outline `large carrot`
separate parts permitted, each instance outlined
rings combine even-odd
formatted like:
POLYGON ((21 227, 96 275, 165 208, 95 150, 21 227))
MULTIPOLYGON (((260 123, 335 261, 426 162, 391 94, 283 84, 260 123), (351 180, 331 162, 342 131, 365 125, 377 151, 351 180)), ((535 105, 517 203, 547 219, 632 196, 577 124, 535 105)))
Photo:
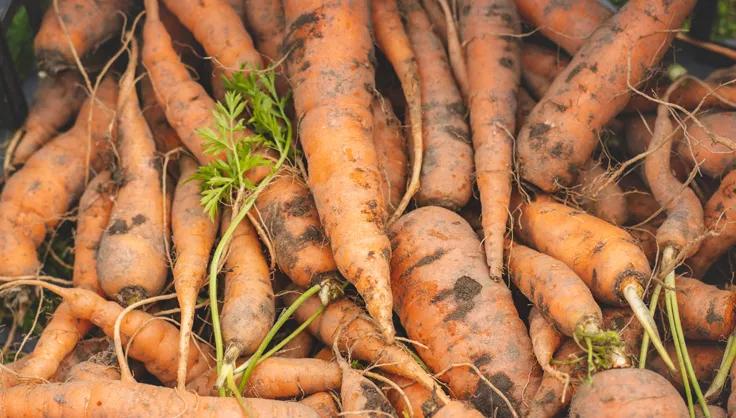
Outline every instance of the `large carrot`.
POLYGON ((375 0, 369 2, 371 6, 371 20, 377 45, 387 57, 399 79, 406 101, 408 112, 406 118, 410 125, 412 152, 412 166, 410 178, 405 190, 392 213, 389 223, 395 221, 404 211, 412 198, 419 190, 420 182, 424 180, 420 176, 423 169, 423 155, 425 147, 425 142, 423 127, 425 120, 423 116, 423 98, 424 92, 419 88, 422 84, 418 67, 417 50, 411 43, 408 32, 402 24, 402 18, 399 11, 397 0, 375 0))
MULTIPOLYGON (((58 418, 76 416, 94 416, 114 418, 131 417, 166 418, 175 416, 205 418, 233 418, 246 416, 235 398, 204 397, 182 391, 142 384, 107 381, 92 381, 57 384, 23 385, 0 393, 0 416, 11 418, 58 418)), ((318 418, 317 413, 307 406, 298 403, 260 399, 243 399, 245 409, 251 413, 266 417, 318 418)))
POLYGON ((536 27, 548 38, 571 54, 575 54, 599 27, 604 22, 613 14, 612 10, 599 0, 568 0, 563 3, 552 0, 535 1, 531 0, 514 0, 522 17, 529 23, 536 27))
POLYGON ((490 415, 497 409, 508 416, 514 409, 524 414, 523 396, 526 390, 533 394, 539 382, 540 370, 534 358, 530 339, 511 298, 511 293, 501 278, 491 279, 484 263, 479 241, 471 227, 457 214, 439 207, 426 207, 410 212, 393 225, 390 230, 394 252, 392 259, 392 288, 395 299, 394 306, 410 339, 418 342, 415 349, 434 373, 443 373, 438 377, 447 383, 457 398, 470 400, 483 414, 490 415), (478 375, 466 364, 474 364, 483 375, 478 375), (499 392, 487 385, 484 379, 488 379, 499 392))
POLYGON ((421 205, 439 205, 456 211, 467 203, 472 193, 473 165, 468 125, 465 119, 466 111, 461 94, 453 77, 448 58, 441 41, 431 29, 431 23, 418 0, 400 0, 401 11, 405 17, 407 33, 416 56, 420 81, 423 152, 420 187, 416 197, 417 203, 421 205))
MULTIPOLYGON (((101 292, 96 273, 96 250, 108 221, 113 203, 114 189, 109 171, 103 171, 91 181, 80 199, 75 244, 75 257, 73 269, 73 285, 97 292, 101 292)), ((91 323, 74 317, 70 306, 63 302, 57 308, 38 340, 33 352, 16 372, 22 378, 50 379, 56 372, 64 358, 72 351, 79 341, 91 329, 91 323)))
POLYGON ((197 296, 205 281, 208 262, 217 231, 217 224, 203 210, 200 203, 200 182, 191 178, 197 170, 196 162, 188 156, 182 156, 179 161, 180 177, 175 190, 171 213, 171 226, 173 234, 173 241, 176 252, 176 261, 173 268, 173 278, 181 313, 179 344, 179 359, 177 375, 177 386, 182 389, 186 380, 187 366, 195 307, 197 296))
POLYGON ((100 285, 107 295, 120 301, 126 306, 139 300, 160 294, 168 275, 168 266, 164 243, 169 233, 168 223, 164 218, 165 197, 162 188, 160 165, 153 136, 141 112, 135 87, 135 71, 138 58, 137 42, 132 41, 128 67, 120 82, 120 91, 117 104, 117 153, 119 157, 122 185, 118 191, 107 228, 100 242, 97 255, 97 271, 100 285))
MULTIPOLYGON (((342 299, 329 304, 321 315, 316 318, 308 327, 310 333, 315 336, 328 346, 333 346, 337 341, 337 346, 343 353, 350 353, 351 357, 377 364, 382 370, 414 380, 430 390, 435 390, 438 398, 444 401, 448 399, 442 390, 433 379, 415 360, 405 348, 397 344, 387 344, 380 334, 376 325, 367 318, 364 311, 352 302, 346 299, 342 299)), ((299 322, 304 322, 318 311, 322 305, 317 297, 313 296, 305 301, 296 311, 295 316, 299 322)), ((292 291, 283 295, 286 303, 290 304, 299 296, 292 291)))
POLYGON ((516 100, 520 79, 520 55, 519 40, 514 35, 520 33, 520 25, 516 10, 511 0, 468 1, 462 7, 460 22, 468 70, 469 90, 468 95, 475 162, 475 173, 481 201, 485 253, 492 280, 500 279, 503 271, 504 238, 508 217, 508 208, 511 191, 512 155, 515 128, 516 100))
POLYGON ((118 86, 110 77, 100 84, 95 97, 86 100, 73 128, 51 141, 31 156, 22 169, 16 172, 7 182, 0 196, 0 274, 13 276, 35 274, 40 266, 35 250, 42 242, 48 230, 52 230, 59 222, 71 205, 83 191, 89 169, 99 169, 107 165, 107 153, 110 148, 110 140, 115 136, 114 121, 114 112, 118 86))
POLYGON ((580 169, 590 157, 598 142, 596 133, 625 106, 629 98, 626 92, 629 84, 636 86, 644 79, 649 69, 661 59, 674 35, 673 28, 677 30, 696 2, 689 0, 671 3, 667 0, 638 0, 628 2, 622 9, 591 35, 564 71, 558 75, 549 90, 533 111, 519 135, 517 147, 520 173, 524 179, 547 191, 552 191, 573 184, 580 169))
MULTIPOLYGON (((231 367, 240 355, 254 353, 270 330, 275 318, 275 304, 270 271, 259 241, 257 233, 248 219, 244 219, 235 229, 231 239, 228 255, 225 261, 225 290, 221 318, 221 324, 225 345, 224 367, 231 367)), ((230 220, 229 211, 224 214, 221 230, 226 230, 230 220)))
POLYGON ((34 40, 34 52, 40 68, 51 73, 55 73, 65 69, 77 67, 76 61, 94 50, 105 41, 118 33, 125 20, 125 15, 132 10, 135 2, 131 0, 54 0, 46 11, 40 28, 34 40))
POLYGON ((705 226, 708 232, 697 253, 687 260, 687 264, 693 271, 693 275, 697 277, 703 277, 710 266, 736 242, 736 169, 723 178, 718 189, 710 198, 706 204, 704 210, 705 226))
POLYGON ((370 109, 374 79, 371 58, 373 51, 369 29, 369 10, 365 0, 329 2, 317 0, 290 0, 285 2, 287 24, 290 29, 285 40, 286 49, 292 49, 287 59, 287 67, 294 94, 296 112, 298 117, 301 142, 310 167, 309 182, 319 214, 330 242, 338 268, 357 289, 366 302, 368 311, 377 323, 388 342, 393 341, 394 334, 388 265, 391 251, 384 229, 386 213, 380 190, 380 178, 372 136, 373 119, 370 109))
POLYGON ((273 244, 276 262, 279 268, 298 286, 307 288, 327 280, 333 280, 339 278, 333 255, 323 229, 311 194, 303 179, 296 173, 288 169, 284 169, 256 199, 257 216, 261 219, 273 244))
POLYGON ((41 80, 35 95, 33 104, 29 110, 28 115, 20 132, 20 137, 19 141, 13 150, 9 150, 10 155, 5 157, 10 159, 9 163, 15 166, 24 163, 38 149, 51 139, 74 117, 84 101, 85 95, 81 83, 81 78, 76 71, 66 71, 54 77, 49 77, 41 80))
POLYGON ((666 359, 668 366, 674 367, 660 340, 655 323, 641 299, 644 291, 644 281, 648 279, 651 273, 648 260, 631 236, 624 230, 583 212, 555 202, 548 198, 539 196, 536 200, 519 205, 515 232, 525 242, 536 249, 565 263, 586 283, 597 300, 609 304, 621 306, 628 303, 653 340, 658 352, 666 359))

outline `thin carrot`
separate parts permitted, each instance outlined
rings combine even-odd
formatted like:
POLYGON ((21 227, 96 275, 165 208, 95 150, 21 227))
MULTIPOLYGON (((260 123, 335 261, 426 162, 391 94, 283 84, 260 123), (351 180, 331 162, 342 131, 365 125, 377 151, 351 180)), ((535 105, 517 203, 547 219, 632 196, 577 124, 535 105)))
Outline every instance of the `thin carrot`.
POLYGON ((551 364, 553 358, 555 353, 560 347, 565 339, 564 335, 559 332, 555 328, 540 312, 538 308, 533 307, 529 314, 529 333, 531 340, 533 352, 535 357, 545 373, 556 375, 564 379, 565 377, 562 373, 557 371, 551 364))
POLYGON ((390 102, 381 97, 373 100, 371 107, 373 112, 374 126, 373 142, 377 155, 379 170, 381 174, 381 187, 385 202, 389 205, 388 212, 394 212, 400 204, 406 185, 408 159, 405 141, 401 131, 400 123, 393 111, 390 102))

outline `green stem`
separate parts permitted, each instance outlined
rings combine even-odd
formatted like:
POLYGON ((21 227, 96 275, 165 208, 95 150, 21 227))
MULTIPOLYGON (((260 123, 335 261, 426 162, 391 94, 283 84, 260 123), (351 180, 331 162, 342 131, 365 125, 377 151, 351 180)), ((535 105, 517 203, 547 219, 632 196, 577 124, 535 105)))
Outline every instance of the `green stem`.
POLYGON ((642 301, 640 294, 642 290, 639 285, 629 284, 623 290, 623 294, 630 307, 645 331, 650 337, 652 343, 667 367, 673 371, 677 370, 671 358, 664 347, 658 333, 657 326, 649 312, 649 308, 642 301))
MULTIPOLYGON (((673 334, 675 353, 676 351, 676 357, 680 368, 680 372, 683 386, 685 391, 688 409, 690 417, 694 418, 694 410, 691 390, 688 377, 683 358, 683 354, 681 350, 681 346, 678 344, 677 337, 675 334, 675 328, 674 317, 670 295, 670 290, 665 288, 665 302, 668 321, 673 334)), ((666 281, 664 285, 667 285, 666 281)))
POLYGON ((238 389, 232 376, 233 375, 228 375, 227 380, 227 384, 229 389, 234 395, 241 409, 246 417, 251 417, 252 415, 246 405, 243 398, 240 394, 237 389, 238 389))
POLYGON ((594 371, 593 350, 592 343, 591 339, 589 337, 585 337, 585 342, 587 347, 588 355, 588 363, 587 367, 588 371, 588 379, 591 379, 594 371))
POLYGON ((309 298, 319 292, 322 286, 318 284, 311 287, 296 299, 279 317, 269 332, 263 340, 254 354, 252 355, 251 360, 242 377, 239 384, 239 388, 241 392, 245 389, 247 383, 266 348, 279 330, 300 306, 309 298))
MULTIPOLYGON (((642 369, 646 368, 646 361, 647 359, 650 340, 648 332, 643 334, 640 352, 639 363, 639 368, 642 369)), ((653 317, 655 313, 658 301, 661 291, 662 287, 661 283, 658 283, 655 288, 652 294, 650 299, 649 310, 650 315, 653 317)))
POLYGON ((728 338, 723 358, 717 373, 709 388, 707 390, 704 396, 708 400, 720 392, 726 381, 732 365, 736 356, 736 336, 732 333, 728 338))

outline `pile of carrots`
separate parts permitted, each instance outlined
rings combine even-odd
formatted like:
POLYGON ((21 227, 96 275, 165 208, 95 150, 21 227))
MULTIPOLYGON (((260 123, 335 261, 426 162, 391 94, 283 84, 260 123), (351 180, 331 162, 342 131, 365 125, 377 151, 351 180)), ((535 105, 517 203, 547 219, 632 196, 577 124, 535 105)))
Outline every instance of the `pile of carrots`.
MULTIPOLYGON (((736 234, 736 65, 699 79, 677 64, 675 39, 690 41, 681 29, 697 1, 629 0, 619 10, 591 0, 51 0, 33 46, 42 79, 25 125, 8 141, 0 200, 0 295, 6 300, 36 292, 61 302, 46 316, 38 300, 32 332, 21 325, 27 315, 12 314, 0 374, 0 417, 383 417, 696 417, 736 416, 736 292, 732 287, 736 234), (58 261, 59 235, 66 235, 71 262, 58 261)), ((28 310, 28 300, 4 308, 28 310)))

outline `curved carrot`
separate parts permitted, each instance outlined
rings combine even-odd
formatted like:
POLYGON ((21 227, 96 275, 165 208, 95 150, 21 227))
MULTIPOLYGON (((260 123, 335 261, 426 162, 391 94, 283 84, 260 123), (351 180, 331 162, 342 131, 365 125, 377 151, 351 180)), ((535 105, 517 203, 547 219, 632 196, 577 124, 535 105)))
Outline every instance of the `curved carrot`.
POLYGON ((35 274, 40 266, 35 250, 42 242, 48 230, 53 230, 79 195, 83 192, 88 169, 100 169, 106 166, 111 137, 115 136, 114 121, 114 112, 118 86, 111 78, 107 78, 100 84, 95 97, 86 100, 73 128, 52 140, 30 157, 25 166, 9 178, 0 196, 0 274, 12 276, 35 274))
POLYGON ((580 49, 563 72, 559 74, 548 91, 529 117, 518 138, 517 149, 521 177, 546 191, 553 191, 563 187, 572 185, 581 167, 590 157, 598 142, 596 132, 625 107, 629 97, 625 92, 629 85, 637 86, 644 78, 648 69, 661 59, 674 35, 671 30, 679 27, 694 5, 694 0, 681 1, 671 5, 668 0, 637 0, 628 2, 622 9, 597 30, 580 49))
POLYGON ((128 67, 121 79, 117 105, 117 152, 119 156, 122 184, 118 191, 107 228, 100 241, 97 256, 97 270, 100 286, 109 297, 116 299, 127 305, 160 293, 166 281, 168 272, 167 256, 163 240, 169 235, 168 224, 164 219, 164 196, 162 191, 161 174, 153 136, 141 112, 135 87, 135 71, 138 60, 137 42, 132 41, 128 67))
POLYGON ((142 112, 145 119, 152 132, 157 151, 164 153, 183 146, 182 142, 176 132, 166 118, 165 111, 158 102, 150 78, 146 77, 141 80, 141 88, 142 112))
POLYGON ((381 176, 381 187, 385 202, 388 204, 388 212, 394 212, 399 205, 405 190, 406 182, 408 157, 406 153, 405 141, 401 131, 400 123, 395 114, 389 101, 382 98, 373 99, 371 107, 373 113, 374 125, 373 142, 377 153, 378 165, 381 176))
POLYGON ((65 69, 77 67, 75 56, 79 59, 92 52, 106 40, 118 34, 125 20, 125 15, 133 9, 135 2, 131 0, 56 0, 51 2, 45 14, 40 28, 34 39, 34 52, 40 68, 53 74, 65 69))
POLYGON ((200 290, 204 284, 210 253, 214 244, 217 231, 217 223, 213 221, 203 209, 200 203, 200 182, 192 179, 197 169, 197 163, 188 156, 182 156, 179 161, 180 177, 175 189, 171 213, 171 225, 176 256, 176 261, 173 267, 173 278, 181 313, 179 344, 179 357, 177 370, 177 382, 179 389, 183 388, 186 378, 187 368, 196 300, 200 290))
POLYGON ((457 398, 471 401, 483 414, 492 415, 496 408, 504 414, 513 414, 508 408, 514 408, 523 414, 523 394, 527 391, 534 392, 539 381, 540 370, 535 361, 526 327, 519 317, 509 290, 500 278, 496 280, 489 277, 478 239, 469 225, 457 214, 440 207, 425 207, 409 212, 390 228, 393 252, 392 261, 392 290, 395 298, 394 307, 410 339, 419 343, 416 347, 418 354, 435 373, 445 372, 439 378, 447 383, 457 398), (460 364, 475 364, 480 371, 508 400, 504 400, 471 369, 460 364))
POLYGON ((418 0, 400 0, 401 9, 405 16, 408 35, 416 55, 421 92, 423 151, 420 186, 415 199, 420 206, 436 205, 458 210, 468 202, 472 193, 473 169, 473 150, 470 144, 468 124, 465 119, 466 110, 461 93, 453 77, 446 52, 439 38, 432 32, 430 22, 418 0))
POLYGON ((369 29, 369 10, 366 0, 327 2, 316 0, 287 0, 285 4, 287 24, 290 29, 285 39, 286 50, 292 49, 287 59, 287 67, 294 94, 301 141, 310 168, 309 185, 340 271, 357 289, 366 302, 367 309, 389 342, 393 341, 394 334, 388 263, 390 255, 390 246, 384 231, 385 207, 380 191, 380 182, 375 149, 372 142, 372 116, 370 109, 374 79, 370 57, 373 51, 369 29))
POLYGON ((32 105, 22 128, 22 136, 11 155, 10 164, 15 165, 23 164, 37 150, 51 139, 74 117, 84 101, 85 95, 81 83, 81 78, 76 71, 66 71, 54 77, 50 77, 40 80, 32 105))
POLYGON ((475 172, 481 201, 485 255, 492 279, 497 280, 501 278, 503 271, 504 238, 507 226, 511 186, 513 138, 515 127, 516 100, 520 79, 520 59, 519 40, 513 36, 520 33, 520 23, 512 0, 483 0, 469 2, 461 9, 461 29, 468 65, 469 90, 468 95, 475 163, 475 172))

